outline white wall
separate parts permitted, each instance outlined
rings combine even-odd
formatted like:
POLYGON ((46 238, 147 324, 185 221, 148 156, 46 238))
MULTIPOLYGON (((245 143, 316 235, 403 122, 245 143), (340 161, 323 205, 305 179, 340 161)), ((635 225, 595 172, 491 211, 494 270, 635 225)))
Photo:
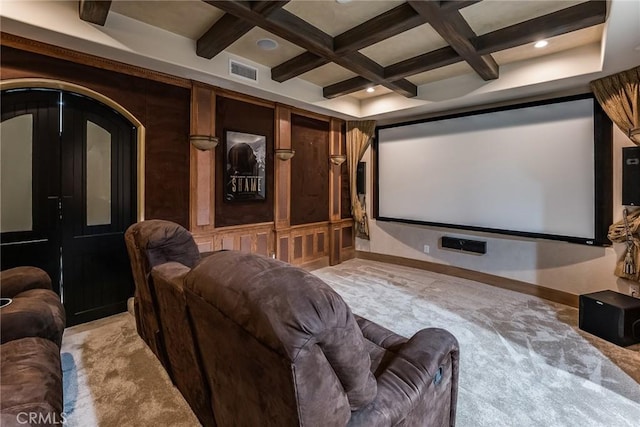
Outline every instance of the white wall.
MULTIPOLYGON (((619 244, 606 248, 537 239, 530 239, 492 234, 389 222, 380 222, 370 219, 370 241, 356 239, 356 250, 396 256, 439 263, 513 279, 558 290, 577 295, 607 289, 628 293, 628 282, 613 275, 616 260, 623 253, 624 245, 619 244), (442 235, 477 238, 487 242, 487 253, 483 255, 469 254, 438 248, 440 239, 442 235), (424 245, 430 245, 429 255, 423 252, 424 245)), ((613 179, 614 187, 613 191, 614 221, 622 219, 621 192, 621 147, 634 145, 614 124, 613 152, 614 175, 613 179)), ((371 167, 367 167, 367 212, 372 215, 372 186, 371 167)), ((371 162, 371 150, 367 150, 362 161, 371 162)))

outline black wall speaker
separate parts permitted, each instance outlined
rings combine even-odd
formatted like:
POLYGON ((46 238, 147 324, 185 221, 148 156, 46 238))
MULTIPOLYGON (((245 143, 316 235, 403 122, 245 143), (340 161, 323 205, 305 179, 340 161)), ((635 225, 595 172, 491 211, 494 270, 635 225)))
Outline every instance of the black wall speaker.
POLYGON ((366 194, 366 162, 359 162, 357 168, 357 178, 356 182, 357 186, 357 193, 360 194, 366 194))
POLYGON ((455 237, 443 236, 441 239, 441 247, 444 248, 458 250, 465 252, 469 252, 477 254, 486 254, 486 242, 468 239, 457 238, 455 237))
POLYGON ((611 291, 603 291, 579 296, 579 328, 620 346, 628 346, 640 342, 640 299, 611 291))
POLYGON ((622 204, 630 206, 640 206, 640 146, 635 147, 627 147, 623 148, 622 190, 622 204))

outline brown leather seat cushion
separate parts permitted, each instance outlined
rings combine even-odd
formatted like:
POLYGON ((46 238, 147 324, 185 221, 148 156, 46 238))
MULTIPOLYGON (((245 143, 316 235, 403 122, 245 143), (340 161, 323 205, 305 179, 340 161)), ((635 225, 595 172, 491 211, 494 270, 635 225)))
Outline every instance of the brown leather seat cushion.
POLYGON ((3 344, 13 340, 29 337, 39 337, 49 339, 60 347, 65 324, 65 311, 56 292, 46 289, 30 289, 14 295, 12 303, 2 308, 0 325, 1 343, 3 344))
POLYGON ((20 425, 30 425, 24 422, 31 413, 36 414, 40 421, 50 420, 47 422, 41 422, 37 425, 61 425, 61 415, 63 408, 62 374, 61 370, 59 349, 55 343, 47 339, 34 337, 29 337, 8 342, 0 346, 0 363, 2 367, 0 374, 0 408, 3 426, 20 425))

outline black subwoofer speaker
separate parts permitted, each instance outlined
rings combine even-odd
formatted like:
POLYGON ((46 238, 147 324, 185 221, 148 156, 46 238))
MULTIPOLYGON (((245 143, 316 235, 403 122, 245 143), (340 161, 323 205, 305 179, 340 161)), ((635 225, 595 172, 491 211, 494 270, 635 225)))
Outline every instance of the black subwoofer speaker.
POLYGON ((640 299, 629 296, 612 291, 603 291, 579 296, 579 328, 620 346, 628 346, 640 342, 640 299))
POLYGON ((640 206, 640 146, 635 147, 625 147, 622 151, 623 155, 622 186, 622 204, 630 206, 640 206))

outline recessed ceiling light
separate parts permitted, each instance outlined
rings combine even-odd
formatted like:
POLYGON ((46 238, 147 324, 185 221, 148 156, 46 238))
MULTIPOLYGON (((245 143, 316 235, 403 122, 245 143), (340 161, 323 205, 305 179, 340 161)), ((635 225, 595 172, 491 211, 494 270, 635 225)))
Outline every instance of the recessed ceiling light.
POLYGON ((535 48, 543 48, 547 46, 548 44, 549 43, 545 40, 541 40, 537 42, 534 45, 535 48))
POLYGON ((639 51, 640 53, 640 45, 636 46, 634 49, 635 51, 639 51))
POLYGON ((337 2, 335 3, 344 4, 349 3, 353 0, 334 0, 337 2))
POLYGON ((372 87, 370 87, 366 89, 366 92, 368 93, 372 93, 376 90, 372 87))
POLYGON ((279 44, 275 41, 271 39, 265 38, 266 39, 261 39, 257 41, 257 45, 260 49, 265 50, 273 50, 277 48, 279 44))

